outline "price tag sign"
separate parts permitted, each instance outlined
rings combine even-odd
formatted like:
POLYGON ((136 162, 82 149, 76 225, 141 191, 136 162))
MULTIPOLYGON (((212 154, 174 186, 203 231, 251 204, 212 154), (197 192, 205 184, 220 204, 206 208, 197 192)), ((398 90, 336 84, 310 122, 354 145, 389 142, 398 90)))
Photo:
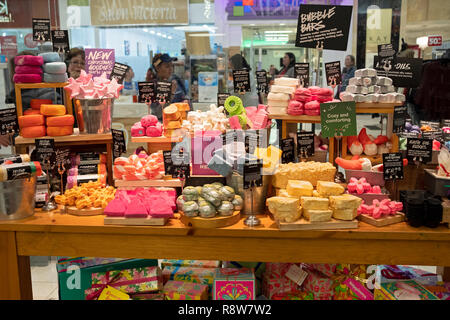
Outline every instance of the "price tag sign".
POLYGON ((324 137, 347 136, 353 136, 357 135, 356 124, 356 105, 354 101, 350 102, 324 103, 320 103, 320 113, 322 130, 322 134, 324 137))
POLYGON ((396 51, 393 47, 393 44, 382 44, 378 45, 378 56, 382 57, 383 58, 391 58, 396 55, 396 51))
POLYGON ((250 76, 249 71, 245 69, 241 69, 241 70, 232 70, 233 78, 234 92, 237 93, 243 94, 245 92, 249 92, 251 91, 250 82, 250 76))
POLYGON ((294 68, 294 77, 300 80, 300 85, 304 87, 308 87, 309 85, 310 80, 309 71, 309 63, 295 63, 294 68))
POLYGON ((123 130, 111 129, 112 136, 113 140, 113 155, 114 159, 121 156, 122 153, 126 152, 126 144, 123 130))
POLYGON ((439 141, 442 142, 444 141, 444 136, 443 131, 439 129, 439 130, 428 131, 422 132, 422 138, 425 139, 429 139, 433 140, 434 139, 439 141))
MULTIPOLYGON (((231 95, 228 93, 218 93, 217 96, 217 106, 220 107, 224 107, 224 106, 226 99, 231 95)), ((228 115, 228 113, 226 109, 224 108, 226 115, 228 115)))
POLYGON ((394 113, 393 128, 393 132, 396 133, 400 133, 404 131, 407 115, 408 117, 407 111, 407 107, 405 106, 397 106, 395 107, 394 108, 394 113))
POLYGON ((149 104, 155 101, 155 94, 156 96, 155 89, 155 83, 153 82, 138 82, 138 101, 141 103, 147 103, 149 104))
POLYGON ((267 130, 265 129, 254 130, 250 129, 245 131, 245 137, 244 135, 245 143, 245 147, 246 153, 254 154, 256 147, 261 148, 267 148, 267 130))
POLYGON ((157 81, 156 86, 156 99, 159 103, 164 104, 170 102, 171 98, 172 90, 172 83, 168 81, 157 81))
POLYGON ((413 161, 418 161, 424 163, 431 161, 432 157, 432 139, 408 138, 407 141, 407 156, 408 160, 413 161))
POLYGON ((110 80, 115 79, 120 84, 122 84, 124 78, 126 74, 126 73, 130 67, 127 65, 116 62, 115 63, 113 69, 110 75, 110 80))
POLYGON ((68 148, 60 148, 55 151, 56 165, 57 168, 59 165, 63 165, 67 168, 66 169, 70 168, 67 166, 71 165, 71 161, 69 157, 70 151, 70 149, 68 148))
POLYGON ((290 268, 288 270, 285 275, 286 277, 294 282, 298 285, 301 286, 304 281, 308 275, 308 273, 302 269, 302 268, 295 264, 292 264, 290 268))
POLYGON ((9 108, 7 109, 1 109, 0 112, 0 134, 3 135, 14 132, 18 132, 19 131, 17 114, 16 109, 17 108, 9 108))
POLYGON ((261 159, 257 159, 259 160, 253 160, 247 161, 244 163, 244 167, 243 174, 244 172, 243 183, 243 187, 244 189, 248 189, 252 187, 257 187, 262 186, 262 177, 261 170, 262 172, 263 163, 261 159))
POLYGON ((170 175, 174 178, 186 178, 190 176, 190 160, 189 153, 180 151, 178 154, 176 152, 168 151, 163 151, 164 164, 165 170, 166 175, 170 175))
POLYGON ((299 159, 301 158, 305 158, 310 157, 314 155, 314 132, 297 132, 297 155, 299 159))
POLYGON ((327 85, 333 87, 342 83, 342 79, 340 61, 334 61, 336 62, 325 63, 325 71, 326 73, 327 85))
POLYGON ((378 72, 378 76, 385 76, 391 78, 395 87, 410 88, 415 88, 420 84, 423 59, 397 57, 391 58, 385 58, 377 56, 374 56, 374 67, 378 72))
POLYGON ((398 133, 399 137, 406 138, 419 138, 419 133, 413 132, 400 132, 402 133, 398 133))
POLYGON ((51 41, 50 26, 50 20, 48 19, 33 18, 32 20, 32 24, 33 40, 36 41, 51 41))
POLYGON ((280 143, 282 152, 281 162, 284 164, 294 162, 295 159, 294 152, 295 145, 294 138, 288 138, 286 139, 282 139, 280 143))
POLYGON ((44 167, 47 167, 47 162, 49 159, 50 163, 54 163, 56 159, 54 140, 55 139, 35 139, 35 143, 37 159, 44 167))
POLYGON ((68 53, 70 50, 68 32, 68 30, 52 30, 51 33, 52 43, 53 47, 53 51, 58 53, 61 54, 68 53))
POLYGON ((403 171, 403 160, 402 153, 385 153, 381 156, 383 156, 383 174, 384 180, 401 180, 404 178, 403 171))
POLYGON ((257 90, 258 94, 261 93, 265 94, 268 93, 269 90, 268 85, 267 72, 264 70, 260 70, 262 71, 256 71, 257 90))

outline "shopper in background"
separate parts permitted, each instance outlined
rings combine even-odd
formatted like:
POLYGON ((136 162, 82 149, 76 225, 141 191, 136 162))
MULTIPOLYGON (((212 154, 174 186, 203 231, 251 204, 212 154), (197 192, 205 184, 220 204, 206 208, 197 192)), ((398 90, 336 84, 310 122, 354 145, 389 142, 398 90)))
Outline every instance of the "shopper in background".
POLYGON ((349 79, 354 77, 355 75, 356 68, 355 61, 355 57, 352 55, 346 55, 344 63, 344 67, 342 71, 342 83, 338 87, 335 98, 339 100, 339 96, 340 92, 344 92, 349 83, 349 79))
POLYGON ((135 75, 133 70, 131 66, 130 66, 126 72, 122 83, 124 86, 122 93, 124 95, 135 95, 137 91, 136 85, 133 81, 133 79, 135 75))
POLYGON ((67 55, 66 60, 68 75, 68 76, 73 78, 76 79, 80 76, 81 70, 84 70, 85 66, 85 53, 83 49, 79 48, 72 48, 67 55))
POLYGON ((234 54, 229 60, 229 65, 230 73, 229 80, 227 85, 230 93, 234 91, 234 87, 231 70, 240 70, 245 69, 249 71, 250 75, 251 92, 246 92, 243 94, 239 94, 235 91, 235 95, 239 97, 243 101, 244 107, 251 106, 257 106, 259 102, 258 96, 256 92, 256 88, 255 81, 251 80, 253 76, 250 65, 249 65, 244 57, 240 54, 234 54))
POLYGON ((282 61, 283 67, 278 74, 278 77, 285 77, 294 78, 294 68, 296 61, 295 55, 291 52, 286 52, 284 56, 282 61))
POLYGON ((271 66, 270 64, 269 73, 272 79, 274 79, 276 76, 277 75, 279 74, 279 70, 275 68, 276 67, 272 64, 271 66))
POLYGON ((156 76, 153 71, 151 67, 147 70, 146 77, 146 82, 150 82, 155 80, 156 78, 156 76))

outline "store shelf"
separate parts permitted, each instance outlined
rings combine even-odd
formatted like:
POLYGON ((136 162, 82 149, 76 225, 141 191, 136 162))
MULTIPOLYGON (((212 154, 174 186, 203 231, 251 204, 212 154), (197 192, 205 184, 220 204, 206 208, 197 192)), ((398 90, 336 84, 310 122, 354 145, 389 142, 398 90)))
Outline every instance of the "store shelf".
POLYGON ((403 105, 403 103, 356 103, 356 113, 383 113, 381 114, 388 113, 393 113, 394 111, 394 107, 403 105))
POLYGON ((112 137, 111 133, 107 133, 103 134, 75 134, 67 136, 53 137, 47 136, 35 138, 26 138, 19 136, 15 138, 15 145, 29 145, 34 144, 36 139, 54 139, 55 143, 63 144, 64 143, 75 143, 80 142, 92 144, 95 142, 112 141, 112 137))
POLYGON ((66 82, 62 82, 64 83, 16 83, 15 86, 16 88, 25 89, 45 88, 61 88, 66 86, 70 83, 66 82))
POLYGON ((131 137, 131 141, 134 143, 173 143, 180 142, 183 140, 184 136, 170 137, 160 136, 162 137, 131 137))
POLYGON ((270 114, 269 112, 268 118, 271 119, 281 120, 302 123, 300 122, 309 123, 320 123, 320 116, 310 116, 306 115, 294 116, 286 114, 270 114))
POLYGON ((135 181, 121 180, 114 180, 114 184, 116 188, 131 187, 174 187, 172 188, 179 187, 183 187, 186 181, 182 181, 178 179, 169 179, 165 180, 159 179, 161 180, 139 180, 135 181))

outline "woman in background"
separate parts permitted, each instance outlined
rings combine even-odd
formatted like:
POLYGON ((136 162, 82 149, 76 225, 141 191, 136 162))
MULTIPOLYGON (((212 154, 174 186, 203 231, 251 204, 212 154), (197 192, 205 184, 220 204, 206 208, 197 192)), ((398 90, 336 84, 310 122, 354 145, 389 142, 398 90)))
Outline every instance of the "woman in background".
POLYGON ((295 55, 291 52, 286 52, 283 58, 282 65, 283 63, 283 68, 279 71, 278 76, 279 77, 285 77, 294 78, 294 68, 296 61, 295 55))
POLYGON ((79 48, 72 48, 67 55, 66 60, 68 76, 73 78, 76 79, 80 76, 81 70, 85 70, 85 53, 83 49, 79 48))
POLYGON ((352 55, 347 55, 345 59, 344 64, 345 65, 342 71, 342 82, 340 86, 338 86, 338 90, 337 90, 335 98, 339 100, 339 96, 340 92, 344 92, 349 83, 349 79, 354 77, 356 69, 355 62, 355 57, 352 55))

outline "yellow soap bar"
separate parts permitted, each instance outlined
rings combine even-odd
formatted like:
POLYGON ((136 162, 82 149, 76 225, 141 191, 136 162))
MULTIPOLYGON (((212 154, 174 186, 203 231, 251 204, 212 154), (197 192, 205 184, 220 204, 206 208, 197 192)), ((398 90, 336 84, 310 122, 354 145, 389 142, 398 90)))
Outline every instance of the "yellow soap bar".
POLYGON ((289 195, 298 197, 307 196, 312 196, 313 190, 314 189, 312 184, 308 181, 292 180, 288 180, 287 184, 286 189, 289 195))
POLYGON ((323 222, 330 221, 332 216, 332 210, 318 210, 304 209, 303 212, 305 218, 311 222, 323 222))
POLYGON ((323 196, 320 194, 319 193, 317 190, 314 190, 313 193, 313 197, 326 198, 328 197, 324 196, 323 196))
POLYGON ((309 197, 301 197, 301 205, 304 209, 315 210, 328 210, 329 205, 329 201, 327 198, 309 197))
POLYGON ((301 217, 302 209, 299 203, 299 199, 295 198, 285 197, 276 196, 276 197, 267 198, 266 203, 270 212, 274 215, 275 220, 283 222, 293 222, 297 220, 301 217))
POLYGON ((342 194, 345 192, 345 188, 339 184, 335 183, 336 182, 322 181, 318 181, 317 184, 317 190, 320 195, 325 196, 337 196, 342 194))
POLYGON ((334 208, 335 209, 357 209, 360 205, 362 203, 362 199, 358 197, 352 195, 344 194, 346 195, 336 196, 331 196, 329 197, 330 201, 330 207, 334 208))
POLYGON ((299 199, 297 198, 299 197, 294 197, 290 195, 289 194, 286 189, 277 189, 276 194, 276 196, 285 197, 291 197, 299 199))
POLYGON ((348 220, 350 221, 356 218, 357 214, 357 208, 353 208, 355 209, 333 209, 333 218, 341 220, 348 220))

